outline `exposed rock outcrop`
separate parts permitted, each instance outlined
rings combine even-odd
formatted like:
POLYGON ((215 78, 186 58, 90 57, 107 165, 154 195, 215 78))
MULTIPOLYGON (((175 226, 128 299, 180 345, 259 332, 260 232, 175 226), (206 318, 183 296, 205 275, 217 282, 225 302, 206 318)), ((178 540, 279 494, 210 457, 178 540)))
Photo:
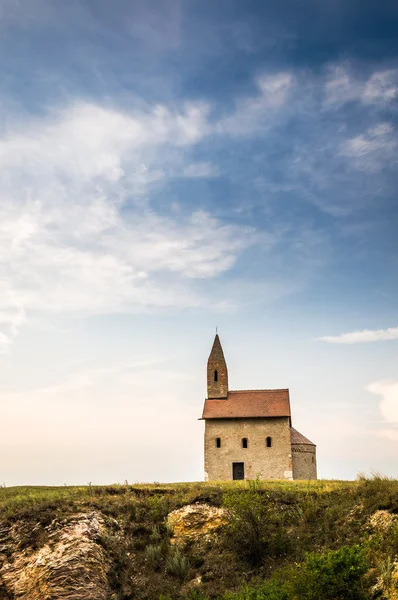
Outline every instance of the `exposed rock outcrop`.
POLYGON ((225 509, 215 507, 205 504, 191 504, 176 510, 168 514, 167 521, 173 533, 173 537, 171 539, 171 543, 183 543, 189 541, 209 541, 215 537, 219 528, 227 522, 227 514, 225 509))
MULTIPOLYGON (((106 529, 100 513, 92 512, 88 514, 76 514, 60 522, 53 522, 42 534, 46 534, 46 543, 37 550, 27 549, 22 551, 17 549, 0 563, 0 583, 11 598, 22 600, 107 600, 109 596, 107 577, 108 566, 104 550, 98 542, 106 529)), ((10 528, 8 535, 17 545, 18 534, 10 528)), ((13 526, 16 531, 18 526, 13 526)))
POLYGON ((386 510, 378 510, 372 514, 369 520, 369 523, 373 529, 378 530, 387 530, 394 524, 398 522, 397 516, 393 514, 386 510))

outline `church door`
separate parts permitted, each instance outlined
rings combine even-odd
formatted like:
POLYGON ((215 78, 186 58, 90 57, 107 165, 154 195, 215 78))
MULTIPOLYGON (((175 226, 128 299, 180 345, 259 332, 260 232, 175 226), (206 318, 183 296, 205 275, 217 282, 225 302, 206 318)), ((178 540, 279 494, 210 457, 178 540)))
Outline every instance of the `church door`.
POLYGON ((243 480, 244 478, 244 463, 242 462, 238 462, 236 463, 232 463, 233 469, 233 480, 243 480))

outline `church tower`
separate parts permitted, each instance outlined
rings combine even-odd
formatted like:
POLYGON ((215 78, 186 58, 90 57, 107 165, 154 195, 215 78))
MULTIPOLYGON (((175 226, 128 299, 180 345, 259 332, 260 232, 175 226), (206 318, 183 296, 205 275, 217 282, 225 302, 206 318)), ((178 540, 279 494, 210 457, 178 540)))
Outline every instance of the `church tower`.
POLYGON ((210 355, 209 356, 207 366, 207 395, 208 399, 226 399, 228 395, 228 372, 220 340, 218 334, 216 334, 210 355))
POLYGON ((202 418, 205 422, 204 435, 204 473, 206 481, 218 481, 268 479, 300 479, 304 480, 317 479, 316 446, 307 438, 292 427, 291 419, 290 396, 288 388, 280 389, 229 390, 228 385, 228 371, 219 337, 216 334, 207 364, 207 397, 204 404, 202 418))

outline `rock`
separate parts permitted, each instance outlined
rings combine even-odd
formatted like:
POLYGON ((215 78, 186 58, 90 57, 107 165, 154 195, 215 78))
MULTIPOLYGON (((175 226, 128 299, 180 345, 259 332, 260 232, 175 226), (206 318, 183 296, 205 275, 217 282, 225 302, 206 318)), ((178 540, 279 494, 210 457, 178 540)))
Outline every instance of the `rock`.
POLYGON ((202 584, 202 576, 198 576, 193 579, 185 584, 181 589, 181 593, 187 594, 193 590, 196 590, 200 588, 202 584))
POLYGON ((225 509, 215 507, 205 504, 192 504, 176 510, 168 514, 167 521, 173 533, 173 537, 171 539, 171 543, 183 543, 189 541, 209 541, 216 535, 219 528, 227 522, 227 514, 225 509))
POLYGON ((61 524, 54 523, 50 525, 46 543, 37 550, 15 551, 8 560, 3 561, 0 570, 0 589, 2 584, 11 598, 22 600, 107 600, 110 596, 107 578, 108 566, 104 550, 98 542, 105 529, 103 520, 99 513, 73 515, 61 524))
POLYGON ((383 600, 398 600, 398 562, 387 559, 387 560, 384 566, 384 572, 378 577, 375 585, 371 589, 372 597, 377 597, 383 600))
POLYGON ((384 531, 388 529, 395 523, 397 523, 397 517, 386 510, 378 510, 372 514, 369 520, 369 523, 373 529, 384 531))

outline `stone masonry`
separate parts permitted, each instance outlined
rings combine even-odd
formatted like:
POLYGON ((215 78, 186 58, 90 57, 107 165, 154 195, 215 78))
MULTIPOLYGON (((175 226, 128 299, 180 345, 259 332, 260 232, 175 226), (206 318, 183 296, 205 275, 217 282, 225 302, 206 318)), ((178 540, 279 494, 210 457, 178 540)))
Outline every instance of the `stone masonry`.
POLYGON ((292 463, 290 437, 290 426, 288 417, 277 417, 272 419, 262 418, 218 419, 205 420, 205 473, 209 480, 229 480, 233 478, 232 466, 233 462, 244 462, 244 479, 286 479, 292 479, 292 463), (271 448, 266 446, 266 438, 271 436, 272 444, 271 448), (247 441, 247 448, 242 448, 242 441, 245 437, 247 441), (216 439, 220 438, 220 448, 216 447, 216 439))
POLYGON ((228 371, 219 336, 216 335, 207 365, 207 384, 208 396, 205 402, 202 418, 205 422, 204 450, 205 458, 205 480, 256 479, 317 479, 316 447, 312 442, 292 427, 289 393, 289 389, 273 390, 248 390, 232 391, 228 389, 228 371))

